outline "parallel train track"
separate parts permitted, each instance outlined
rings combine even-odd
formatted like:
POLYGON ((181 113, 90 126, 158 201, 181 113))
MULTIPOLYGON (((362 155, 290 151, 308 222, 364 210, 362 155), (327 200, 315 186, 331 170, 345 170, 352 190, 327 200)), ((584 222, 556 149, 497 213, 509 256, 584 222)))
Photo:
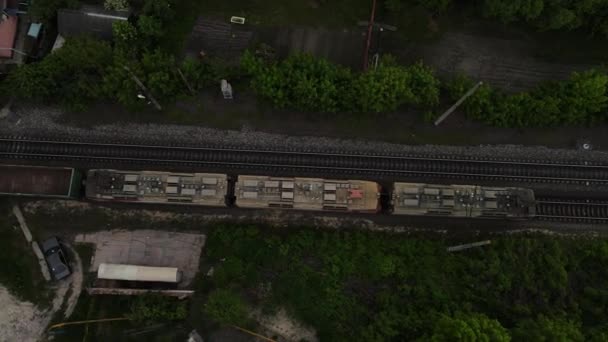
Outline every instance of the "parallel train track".
POLYGON ((379 155, 324 152, 312 152, 273 150, 257 150, 241 148, 193 147, 183 146, 164 146, 140 144, 104 143, 77 141, 60 141, 24 138, 20 137, 0 137, 0 158, 18 160, 88 161, 101 162, 107 165, 117 164, 128 165, 161 165, 178 167, 182 166, 244 171, 245 170, 268 170, 298 172, 315 172, 319 174, 366 177, 385 176, 396 176, 445 178, 454 179, 535 183, 570 184, 588 186, 608 185, 608 165, 600 165, 536 161, 487 160, 426 156, 394 155, 379 155))
MULTIPOLYGON (((396 155, 373 155, 346 153, 334 153, 273 150, 257 150, 238 148, 195 147, 183 146, 165 146, 125 143, 101 143, 81 141, 61 141, 13 137, 0 137, 0 158, 16 160, 65 161, 69 162, 84 161, 100 162, 108 166, 113 164, 130 165, 161 165, 177 167, 183 166, 220 169, 241 172, 245 170, 259 171, 272 170, 299 172, 312 172, 331 175, 367 177, 384 176, 439 177, 465 180, 506 181, 526 183, 564 184, 591 186, 608 186, 608 165, 600 165, 538 161, 517 161, 462 159, 453 159, 446 157, 396 155)), ((578 201, 562 199, 540 198, 536 206, 536 218, 542 220, 595 223, 608 223, 608 201, 578 201)))
POLYGON ((608 223, 608 201, 592 200, 571 200, 560 198, 538 198, 536 208, 536 218, 542 220, 573 222, 592 223, 596 224, 601 223, 608 223))

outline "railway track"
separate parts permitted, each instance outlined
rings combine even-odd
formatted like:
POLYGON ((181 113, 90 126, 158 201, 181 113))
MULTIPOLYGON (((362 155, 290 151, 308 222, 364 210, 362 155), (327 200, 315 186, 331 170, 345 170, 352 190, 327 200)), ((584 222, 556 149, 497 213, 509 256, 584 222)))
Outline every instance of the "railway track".
POLYGON ((466 180, 505 181, 527 183, 541 183, 570 184, 588 186, 608 185, 608 165, 599 165, 551 162, 547 161, 526 161, 459 159, 442 156, 372 155, 366 154, 269 150, 257 150, 241 148, 192 147, 184 146, 164 146, 128 143, 104 143, 77 141, 61 141, 16 137, 0 137, 0 158, 16 160, 67 161, 103 162, 107 167, 113 164, 130 165, 161 165, 178 167, 182 166, 244 171, 249 170, 261 171, 268 170, 307 173, 313 172, 321 174, 364 177, 387 176, 429 177, 466 180))
POLYGON ((599 223, 608 223, 608 201, 592 200, 572 200, 560 198, 555 199, 549 198, 538 198, 536 208, 536 218, 543 220, 574 222, 599 223))

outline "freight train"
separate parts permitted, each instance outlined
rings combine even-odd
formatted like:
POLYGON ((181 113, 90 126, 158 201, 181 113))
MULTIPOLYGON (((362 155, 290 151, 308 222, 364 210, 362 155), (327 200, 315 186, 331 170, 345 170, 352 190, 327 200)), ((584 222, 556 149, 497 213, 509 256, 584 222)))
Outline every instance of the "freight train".
MULTIPOLYGON (((395 182, 384 188, 377 182, 362 180, 346 180, 292 177, 275 177, 259 175, 240 175, 232 177, 225 174, 164 172, 158 171, 127 171, 104 169, 88 170, 85 180, 81 183, 85 186, 84 194, 87 199, 97 201, 174 204, 201 206, 277 209, 313 211, 337 211, 353 213, 378 213, 384 211, 394 215, 478 218, 528 219, 535 216, 535 201, 532 189, 476 186, 472 185, 447 185, 395 182)), ((75 179, 81 179, 77 172, 60 168, 65 178, 69 174, 72 179, 56 181, 70 188, 57 192, 62 197, 67 197, 74 192, 75 179)), ((13 180, 0 182, 0 193, 15 194, 7 184, 31 181, 24 169, 12 173, 13 180)), ((24 193, 35 195, 35 190, 30 189, 24 193)), ((50 174, 59 172, 48 167, 50 174)), ((54 197, 53 193, 40 195, 54 197)), ((37 173, 42 170, 33 168, 37 173)))

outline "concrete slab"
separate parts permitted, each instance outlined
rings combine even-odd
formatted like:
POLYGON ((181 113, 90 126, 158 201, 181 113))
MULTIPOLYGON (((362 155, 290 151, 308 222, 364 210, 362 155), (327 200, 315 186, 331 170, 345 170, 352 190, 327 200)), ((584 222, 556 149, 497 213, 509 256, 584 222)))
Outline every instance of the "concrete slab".
POLYGON ((83 234, 76 235, 75 243, 92 243, 96 245, 95 252, 89 270, 96 273, 100 263, 107 263, 130 264, 146 266, 177 267, 183 272, 183 280, 179 286, 181 288, 188 286, 194 278, 198 270, 200 255, 205 242, 206 236, 201 234, 180 233, 151 230, 126 231, 122 230, 114 230, 83 234))

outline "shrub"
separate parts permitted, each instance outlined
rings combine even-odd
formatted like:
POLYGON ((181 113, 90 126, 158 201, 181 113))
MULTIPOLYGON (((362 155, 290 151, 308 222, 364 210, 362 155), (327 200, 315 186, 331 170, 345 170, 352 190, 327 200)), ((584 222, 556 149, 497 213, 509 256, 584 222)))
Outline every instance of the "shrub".
POLYGON ((37 63, 23 65, 9 74, 7 78, 3 83, 3 87, 10 87, 10 93, 21 99, 47 103, 54 103, 59 102, 69 109, 83 109, 86 104, 102 96, 101 80, 112 59, 112 51, 109 45, 104 42, 85 37, 69 39, 63 47, 59 50, 37 63))
POLYGON ((131 306, 131 311, 127 316, 128 318, 137 322, 143 322, 164 321, 169 320, 173 321, 180 320, 184 320, 187 316, 188 311, 186 305, 187 302, 178 300, 174 298, 164 296, 157 294, 149 294, 136 297, 131 306))

